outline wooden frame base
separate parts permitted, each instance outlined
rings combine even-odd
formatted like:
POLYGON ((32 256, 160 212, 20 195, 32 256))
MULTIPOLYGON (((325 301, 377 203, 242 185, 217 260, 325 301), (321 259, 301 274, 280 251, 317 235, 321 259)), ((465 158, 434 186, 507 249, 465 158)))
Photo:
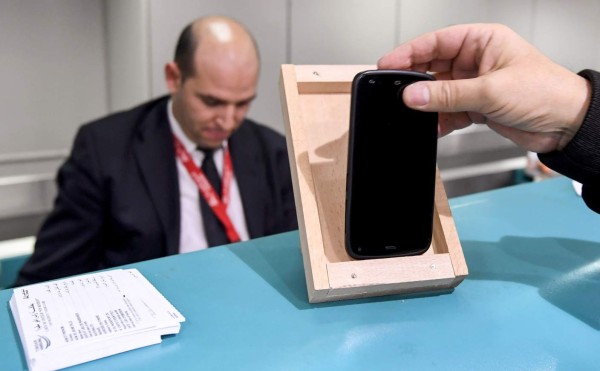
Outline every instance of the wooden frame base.
POLYGON ((443 185, 438 170, 436 184, 433 242, 425 254, 417 256, 362 260, 355 260, 348 256, 344 248, 345 192, 351 82, 357 72, 376 68, 370 65, 282 65, 280 83, 282 104, 299 226, 299 231, 309 299, 311 303, 384 295, 446 290, 456 287, 469 274, 443 185))

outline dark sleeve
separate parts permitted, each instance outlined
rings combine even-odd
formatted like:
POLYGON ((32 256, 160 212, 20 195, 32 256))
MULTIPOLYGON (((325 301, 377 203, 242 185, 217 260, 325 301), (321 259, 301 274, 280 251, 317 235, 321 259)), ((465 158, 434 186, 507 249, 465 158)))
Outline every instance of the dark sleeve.
POLYGON ((298 224, 295 203, 294 193, 289 159, 285 139, 283 140, 282 147, 277 154, 277 165, 279 169, 279 174, 281 174, 281 182, 282 186, 281 191, 281 198, 283 202, 284 210, 283 231, 289 231, 298 229, 298 224))
POLYGON ((583 70, 578 74, 590 81, 592 88, 591 102, 581 127, 570 142, 562 150, 538 155, 541 162, 556 171, 582 184, 582 197, 588 207, 600 214, 600 97, 600 73, 592 70, 583 70))
POLYGON ((295 204, 294 193, 287 147, 286 137, 278 132, 268 127, 254 123, 260 134, 261 151, 262 149, 266 162, 270 164, 266 167, 266 171, 270 174, 267 178, 271 178, 270 186, 277 196, 273 201, 277 206, 273 209, 277 211, 277 217, 270 216, 271 222, 266 224, 272 225, 267 231, 270 234, 286 232, 298 229, 298 225, 295 204))
POLYGON ((71 154, 64 164, 59 169, 57 177, 58 192, 53 209, 43 224, 37 235, 34 251, 32 255, 22 268, 14 286, 18 286, 58 278, 98 269, 99 253, 99 235, 103 218, 103 203, 101 188, 97 171, 98 167, 94 155, 94 146, 90 135, 86 135, 86 131, 80 129, 75 139, 71 154))

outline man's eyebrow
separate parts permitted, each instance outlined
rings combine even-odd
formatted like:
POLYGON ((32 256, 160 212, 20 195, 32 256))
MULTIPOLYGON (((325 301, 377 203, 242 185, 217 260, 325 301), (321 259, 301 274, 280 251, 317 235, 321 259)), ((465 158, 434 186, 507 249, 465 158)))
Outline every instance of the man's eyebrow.
POLYGON ((214 103, 221 104, 231 103, 236 104, 245 103, 250 102, 256 98, 256 95, 252 95, 251 97, 238 101, 234 102, 229 102, 220 98, 213 96, 209 94, 196 93, 196 96, 204 101, 213 101, 214 103))
POLYGON ((225 103, 225 101, 219 98, 208 94, 196 93, 195 95, 199 98, 205 101, 209 100, 218 103, 225 103))

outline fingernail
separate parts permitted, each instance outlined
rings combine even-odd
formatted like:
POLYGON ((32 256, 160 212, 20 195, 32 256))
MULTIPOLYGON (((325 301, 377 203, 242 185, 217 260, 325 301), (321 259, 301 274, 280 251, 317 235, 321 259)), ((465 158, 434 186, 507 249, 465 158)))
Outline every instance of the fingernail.
POLYGON ((411 106, 416 107, 420 107, 424 106, 428 104, 430 99, 429 90, 426 85, 426 84, 421 82, 417 82, 406 87, 405 92, 406 103, 411 106))

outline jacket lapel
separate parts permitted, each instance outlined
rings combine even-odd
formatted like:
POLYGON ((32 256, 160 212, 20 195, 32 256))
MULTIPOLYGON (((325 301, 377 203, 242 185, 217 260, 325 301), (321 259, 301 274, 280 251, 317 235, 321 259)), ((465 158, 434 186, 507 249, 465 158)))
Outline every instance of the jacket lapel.
POLYGON ((261 175, 261 167, 264 165, 260 155, 261 150, 255 140, 249 137, 247 129, 244 122, 235 134, 231 136, 228 141, 236 180, 238 184, 249 234, 251 239, 264 235, 265 229, 265 207, 266 203, 265 198, 267 195, 260 191, 266 189, 265 180, 261 175))
POLYGON ((154 106, 141 120, 137 137, 135 141, 133 150, 148 192, 157 212, 165 232, 167 252, 168 255, 177 254, 179 249, 180 222, 178 180, 174 147, 167 114, 167 98, 154 106))

